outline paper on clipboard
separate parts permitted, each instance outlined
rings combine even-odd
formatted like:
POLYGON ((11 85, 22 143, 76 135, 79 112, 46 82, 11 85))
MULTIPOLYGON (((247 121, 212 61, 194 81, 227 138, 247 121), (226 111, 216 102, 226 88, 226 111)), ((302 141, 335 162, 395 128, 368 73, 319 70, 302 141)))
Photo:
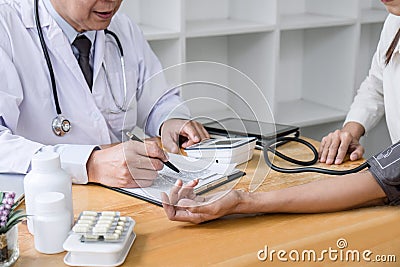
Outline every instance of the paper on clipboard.
POLYGON ((244 173, 235 168, 237 164, 226 164, 216 163, 202 159, 191 158, 175 154, 169 154, 169 161, 175 165, 181 172, 177 173, 165 166, 159 173, 152 186, 144 188, 111 188, 114 190, 134 196, 158 205, 161 205, 161 192, 165 192, 169 194, 170 190, 175 183, 177 179, 181 179, 185 183, 192 181, 194 179, 198 179, 199 183, 195 188, 195 192, 199 194, 226 182, 235 179, 244 175, 244 173))

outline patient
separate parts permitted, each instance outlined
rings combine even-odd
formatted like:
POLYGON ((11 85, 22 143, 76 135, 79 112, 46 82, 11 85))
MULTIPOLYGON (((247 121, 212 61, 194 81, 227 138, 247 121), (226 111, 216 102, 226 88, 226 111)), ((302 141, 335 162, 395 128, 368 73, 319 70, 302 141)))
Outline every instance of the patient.
MULTIPOLYGON (((290 213, 312 213, 337 211, 366 206, 387 204, 400 205, 400 153, 395 149, 398 143, 368 161, 370 169, 361 173, 351 174, 275 191, 250 193, 236 190, 229 191, 224 194, 205 199, 197 196, 192 192, 197 181, 184 185, 179 181, 172 190, 169 197, 164 193, 163 198, 163 206, 169 219, 197 223, 218 218, 230 214, 271 213, 285 212, 290 213)), ((358 141, 365 131, 372 127, 385 113, 393 143, 400 141, 400 130, 398 119, 400 113, 399 104, 398 85, 399 62, 398 51, 400 36, 400 0, 382 1, 391 14, 386 19, 378 46, 371 65, 370 73, 359 90, 347 119, 350 123, 346 124, 342 130, 328 136, 322 140, 320 150, 320 161, 329 164, 341 164, 346 153, 350 153, 350 159, 355 160, 361 157, 364 151, 358 141)))
POLYGON ((234 190, 207 197, 198 196, 194 194, 193 189, 197 184, 197 179, 184 186, 179 179, 172 189, 169 196, 163 192, 163 206, 169 220, 198 223, 219 218, 226 215, 235 214, 276 213, 309 213, 330 212, 368 206, 389 204, 400 205, 400 160, 400 141, 367 161, 370 167, 368 171, 365 171, 317 181, 306 184, 268 192, 246 192, 238 190, 234 190))

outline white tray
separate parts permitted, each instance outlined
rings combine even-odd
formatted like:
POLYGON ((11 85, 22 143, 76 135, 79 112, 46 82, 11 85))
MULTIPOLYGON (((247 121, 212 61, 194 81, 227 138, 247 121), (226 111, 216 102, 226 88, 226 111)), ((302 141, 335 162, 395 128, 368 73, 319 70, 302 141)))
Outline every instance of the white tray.
POLYGON ((132 231, 135 224, 134 219, 133 221, 130 226, 128 232, 129 233, 122 242, 90 242, 84 243, 80 242, 81 235, 77 234, 70 234, 64 244, 64 249, 68 252, 64 258, 64 263, 71 266, 120 266, 125 260, 136 237, 136 234, 132 231))

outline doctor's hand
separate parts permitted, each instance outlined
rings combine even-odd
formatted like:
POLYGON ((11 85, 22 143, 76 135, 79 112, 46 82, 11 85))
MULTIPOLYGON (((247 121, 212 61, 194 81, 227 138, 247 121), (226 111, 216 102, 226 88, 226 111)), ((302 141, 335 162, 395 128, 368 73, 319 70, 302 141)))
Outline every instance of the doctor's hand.
POLYGON ((240 201, 242 192, 237 190, 232 190, 228 192, 221 192, 207 197, 197 196, 193 191, 193 189, 198 183, 197 179, 187 184, 183 185, 181 180, 177 180, 176 184, 172 188, 169 197, 166 193, 162 193, 162 204, 165 212, 168 218, 173 221, 180 221, 189 222, 197 224, 222 217, 231 214, 238 213, 236 210, 240 201))
POLYGON ((176 119, 169 119, 162 124, 161 129, 161 140, 164 147, 167 151, 174 153, 179 153, 179 143, 184 148, 204 140, 211 138, 201 123, 194 121, 190 120, 176 119))
POLYGON ((162 169, 164 164, 168 159, 164 152, 155 141, 146 141, 143 143, 132 140, 100 150, 93 151, 87 163, 87 169, 89 182, 99 183, 105 185, 113 187, 123 187, 130 188, 151 186, 157 175, 157 171, 162 169))
POLYGON ((321 140, 319 151, 319 158, 320 162, 328 164, 341 164, 348 152, 350 155, 350 160, 352 161, 360 159, 363 155, 365 151, 363 147, 359 142, 359 140, 364 133, 364 128, 361 124, 354 122, 348 122, 341 130, 337 130, 330 133, 321 140))

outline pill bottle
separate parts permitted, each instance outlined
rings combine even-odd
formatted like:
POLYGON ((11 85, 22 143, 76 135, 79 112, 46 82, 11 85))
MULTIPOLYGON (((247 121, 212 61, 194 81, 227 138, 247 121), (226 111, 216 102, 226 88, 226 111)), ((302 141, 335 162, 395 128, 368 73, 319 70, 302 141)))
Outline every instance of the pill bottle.
POLYGON ((64 251, 63 244, 66 239, 71 228, 70 219, 70 213, 67 209, 64 194, 57 192, 46 192, 37 194, 34 201, 35 207, 35 214, 33 218, 33 223, 35 231, 34 240, 34 245, 36 250, 42 253, 51 254, 59 253, 64 251))
POLYGON ((64 194, 67 209, 71 217, 69 221, 72 227, 73 221, 72 190, 72 182, 71 178, 61 167, 60 158, 59 154, 51 151, 43 151, 35 154, 31 162, 31 171, 24 177, 24 190, 25 196, 26 214, 29 215, 27 219, 28 229, 31 234, 34 234, 33 217, 35 214, 34 198, 40 193, 47 192, 59 192, 64 194))

